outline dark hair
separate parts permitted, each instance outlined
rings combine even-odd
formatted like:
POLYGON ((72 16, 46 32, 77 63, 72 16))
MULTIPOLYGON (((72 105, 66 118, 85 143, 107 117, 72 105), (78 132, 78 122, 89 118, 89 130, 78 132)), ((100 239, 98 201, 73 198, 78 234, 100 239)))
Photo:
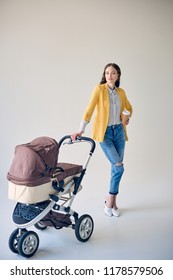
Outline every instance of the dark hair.
POLYGON ((118 87, 120 86, 120 82, 121 70, 119 66, 117 64, 113 63, 109 63, 105 66, 104 70, 100 84, 105 84, 106 83, 105 74, 107 68, 111 66, 115 68, 116 69, 119 76, 117 82, 116 80, 115 86, 118 87))

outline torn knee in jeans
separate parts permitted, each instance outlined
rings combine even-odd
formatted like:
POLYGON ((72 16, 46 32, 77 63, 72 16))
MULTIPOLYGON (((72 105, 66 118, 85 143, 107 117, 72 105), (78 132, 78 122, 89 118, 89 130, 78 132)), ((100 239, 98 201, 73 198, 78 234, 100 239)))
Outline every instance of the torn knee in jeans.
POLYGON ((117 166, 122 166, 123 164, 123 162, 118 162, 114 165, 117 166))

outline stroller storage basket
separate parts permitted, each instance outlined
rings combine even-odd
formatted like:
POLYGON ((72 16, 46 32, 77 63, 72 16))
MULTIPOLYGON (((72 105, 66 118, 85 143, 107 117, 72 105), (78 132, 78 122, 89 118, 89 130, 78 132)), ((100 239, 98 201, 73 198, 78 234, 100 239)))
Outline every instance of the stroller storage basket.
POLYGON ((57 229, 59 229, 63 227, 69 227, 72 223, 71 218, 70 220, 70 215, 68 214, 61 213, 53 211, 50 211, 41 221, 40 219, 40 223, 45 226, 51 226, 57 229))

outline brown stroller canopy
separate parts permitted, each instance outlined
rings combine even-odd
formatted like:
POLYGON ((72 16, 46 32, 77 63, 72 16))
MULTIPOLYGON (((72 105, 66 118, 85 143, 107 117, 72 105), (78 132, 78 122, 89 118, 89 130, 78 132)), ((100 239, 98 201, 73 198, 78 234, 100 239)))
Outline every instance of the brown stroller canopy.
POLYGON ((50 181, 50 177, 53 173, 56 168, 58 159, 59 149, 59 145, 56 140, 49 137, 43 136, 44 137, 39 137, 30 142, 26 144, 22 144, 15 147, 14 158, 9 171, 7 175, 7 179, 15 184, 22 185, 35 186, 46 183, 50 181))

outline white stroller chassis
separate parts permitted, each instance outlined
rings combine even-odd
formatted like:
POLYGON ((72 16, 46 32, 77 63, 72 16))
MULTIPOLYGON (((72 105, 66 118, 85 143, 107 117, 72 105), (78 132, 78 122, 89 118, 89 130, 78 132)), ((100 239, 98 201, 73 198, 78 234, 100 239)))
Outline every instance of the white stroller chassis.
POLYGON ((39 237, 37 233, 33 231, 26 229, 32 226, 39 230, 44 230, 50 226, 56 229, 60 229, 64 227, 68 227, 73 229, 75 231, 75 235, 78 240, 82 242, 86 242, 91 236, 93 232, 94 227, 94 223, 92 218, 89 214, 85 214, 79 217, 79 214, 71 208, 74 199, 77 193, 81 188, 81 182, 85 174, 88 164, 93 153, 95 149, 95 143, 93 139, 86 137, 80 137, 74 142, 71 141, 71 136, 67 135, 62 138, 59 142, 59 149, 62 144, 72 144, 84 142, 87 142, 91 144, 91 146, 87 160, 81 171, 77 174, 71 176, 67 184, 63 185, 63 182, 54 180, 53 176, 52 185, 56 192, 49 195, 50 199, 37 203, 29 204, 18 202, 17 203, 13 212, 12 219, 14 224, 16 228, 11 234, 9 238, 9 247, 12 252, 20 255, 27 258, 32 257, 36 252, 39 246, 39 237))

